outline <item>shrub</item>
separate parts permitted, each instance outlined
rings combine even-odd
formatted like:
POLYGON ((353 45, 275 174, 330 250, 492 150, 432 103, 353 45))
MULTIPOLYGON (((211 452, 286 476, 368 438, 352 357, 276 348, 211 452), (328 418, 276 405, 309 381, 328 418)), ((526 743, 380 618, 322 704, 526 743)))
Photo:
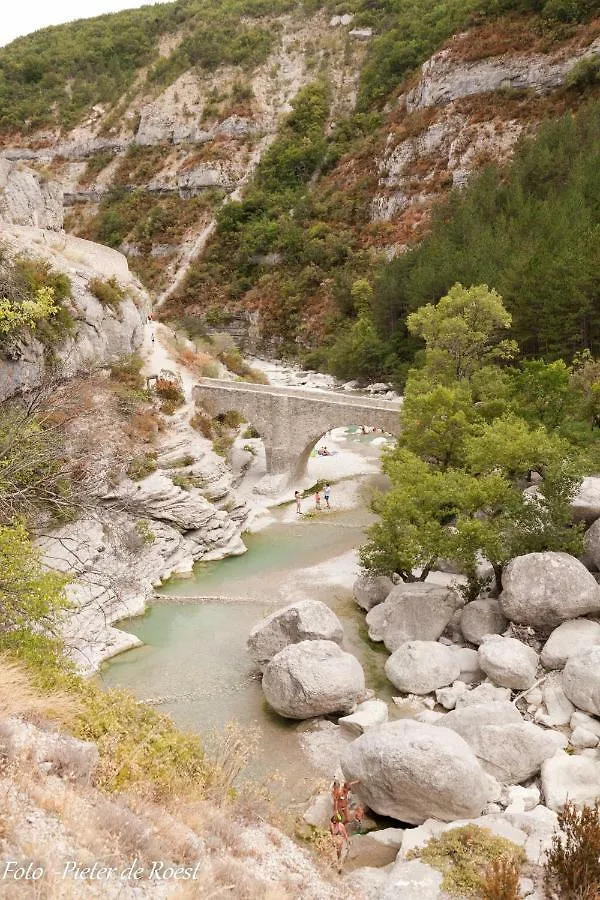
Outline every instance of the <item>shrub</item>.
POLYGON ((519 886, 520 876, 520 866, 514 858, 500 857, 493 861, 482 878, 481 887, 481 900, 521 900, 521 894, 519 886))
POLYGON ((233 443, 234 439, 232 435, 225 433, 214 436, 212 443, 213 450, 216 454, 226 458, 233 443))
POLYGON ((481 898, 487 870, 494 861, 501 858, 517 867, 525 858, 524 850, 507 839, 493 835, 488 829, 472 825, 449 829, 423 846, 410 852, 410 858, 419 858, 443 873, 442 889, 452 894, 481 898))
POLYGON ((600 59, 596 56, 590 56, 579 60, 568 73, 566 79, 566 86, 582 90, 600 83, 600 59))
POLYGON ((156 453, 147 453, 142 456, 134 457, 130 462, 127 469, 127 474, 132 480, 137 481, 142 479, 153 473, 157 468, 156 453))
POLYGON ((182 404, 185 400, 185 396, 179 381, 165 377, 159 377, 155 383, 154 388, 157 395, 162 399, 166 401, 170 401, 177 406, 182 404))
POLYGON ((552 848, 548 851, 545 869, 545 876, 548 895, 553 900, 597 900, 600 888, 600 802, 596 801, 594 805, 577 809, 573 803, 568 802, 558 814, 558 828, 552 839, 552 848))
POLYGON ((143 390, 145 386, 145 381, 141 373, 143 362, 140 356, 135 354, 124 358, 110 368, 110 378, 127 387, 137 391, 143 390))
POLYGON ((143 544, 150 544, 154 542, 156 538, 155 534, 152 530, 147 520, 141 519, 135 523, 135 529, 143 544))
POLYGON ((242 439, 253 439, 260 438, 260 434, 253 425, 249 425, 242 434, 242 439))
POLYGON ((202 434, 205 438, 210 439, 213 437, 213 428, 211 418, 204 413, 197 411, 190 421, 191 426, 202 434))
POLYGON ((91 279, 88 285, 89 291, 99 300, 101 304, 108 307, 113 310, 117 310, 125 297, 125 292, 114 276, 106 280, 95 278, 91 279))

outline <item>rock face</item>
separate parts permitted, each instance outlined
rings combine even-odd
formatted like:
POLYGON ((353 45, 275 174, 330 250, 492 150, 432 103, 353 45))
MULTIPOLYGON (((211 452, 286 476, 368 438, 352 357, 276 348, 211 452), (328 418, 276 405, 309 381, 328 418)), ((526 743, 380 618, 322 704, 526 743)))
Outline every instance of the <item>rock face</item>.
POLYGON ((583 756, 570 756, 566 754, 558 754, 552 758, 545 761, 542 767, 542 788, 546 805, 553 810, 560 810, 568 800, 579 807, 593 804, 600 795, 600 761, 583 756))
POLYGON ((578 708, 594 715, 600 715, 600 646, 594 646, 568 659, 563 670, 563 690, 570 701, 578 708))
POLYGON ((502 576, 503 590, 499 600, 504 615, 513 622, 530 625, 541 631, 548 631, 564 621, 600 611, 600 587, 582 563, 566 553, 552 552, 528 554, 511 560, 502 576))
POLYGON ((60 231, 63 226, 63 191, 57 183, 49 180, 42 180, 39 174, 28 168, 14 164, 6 159, 0 158, 0 220, 8 224, 60 231))
POLYGON ((337 616, 321 601, 307 599, 292 603, 268 616, 255 625, 247 639, 247 647, 250 654, 262 668, 271 660, 273 656, 289 644, 293 644, 308 640, 326 640, 340 644, 343 639, 343 628, 337 616))
POLYGON ((541 652, 541 662, 548 669, 562 669, 570 657, 579 653, 584 650, 596 645, 600 645, 600 623, 586 619, 576 619, 562 623, 552 632, 541 652))
POLYGON ((362 575, 354 582, 353 589, 353 596, 358 605, 367 612, 377 605, 382 603, 393 589, 394 585, 390 578, 383 576, 374 576, 362 575))
POLYGON ((363 801, 376 812, 413 824, 420 824, 430 817, 448 821, 480 814, 491 790, 492 782, 483 770, 467 743, 452 730, 411 720, 401 720, 375 727, 350 744, 342 757, 342 769, 347 780, 360 780, 357 792, 363 801))
POLYGON ((505 55, 498 57, 457 64, 451 48, 443 50, 435 55, 423 65, 421 79, 417 87, 407 95, 407 108, 409 112, 431 106, 445 104, 462 97, 498 90, 502 88, 525 89, 531 88, 539 92, 547 91, 562 84, 567 74, 580 57, 598 51, 594 49, 599 42, 595 42, 585 52, 566 59, 551 55, 533 54, 522 56, 505 55))
POLYGON ((481 599, 470 602, 465 606, 460 619, 460 628, 465 639, 471 643, 479 645, 486 634, 500 634, 506 630, 508 622, 504 616, 497 600, 493 599, 481 599))
POLYGON ((567 743, 565 737, 552 731, 548 731, 523 720, 515 705, 507 702, 493 702, 488 704, 466 706, 449 713, 440 720, 440 725, 454 730, 464 738, 477 756, 485 770, 500 781, 507 783, 519 783, 532 777, 538 773, 544 760, 552 756, 567 743))
POLYGON ((451 648, 432 641, 410 641, 399 647, 386 662, 385 671, 388 678, 399 690, 405 693, 425 694, 450 684, 458 679, 460 672, 460 662, 456 653, 451 648))
POLYGON ((408 640, 437 641, 450 621, 455 611, 462 606, 463 602, 457 592, 440 585, 425 583, 415 583, 396 586, 371 618, 371 624, 376 619, 376 627, 389 651, 393 652, 408 640))
POLYGON ((538 662, 537 653, 531 648, 516 639, 494 635, 486 638, 479 648, 479 659, 481 668, 495 684, 512 689, 523 690, 534 684, 538 662))
POLYGON ((591 524, 600 517, 600 475, 586 477, 583 481, 577 494, 571 503, 571 507, 573 511, 573 516, 576 521, 583 521, 591 524))
POLYGON ((312 640, 289 645, 274 656, 265 669, 262 685, 265 696, 270 706, 283 717, 301 719, 338 712, 350 713, 365 692, 364 674, 359 662, 355 657, 341 650, 338 645, 330 641, 312 640))

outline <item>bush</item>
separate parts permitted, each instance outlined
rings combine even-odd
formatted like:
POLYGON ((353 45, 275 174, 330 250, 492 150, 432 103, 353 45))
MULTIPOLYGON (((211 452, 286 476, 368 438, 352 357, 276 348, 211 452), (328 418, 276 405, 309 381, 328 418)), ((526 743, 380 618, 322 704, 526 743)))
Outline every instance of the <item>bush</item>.
POLYGON ((579 60, 568 73, 566 79, 566 83, 568 87, 575 88, 582 90, 600 83, 600 58, 597 56, 590 56, 579 60))
POLYGON ((568 802, 558 814, 558 828, 552 839, 552 848, 548 851, 545 869, 545 876, 548 895, 553 900, 597 900, 600 889, 600 802, 596 801, 594 805, 577 809, 573 803, 568 802))
POLYGON ((209 416, 204 413, 197 411, 190 421, 191 426, 202 434, 206 439, 212 439, 213 435, 213 428, 212 421, 209 416))
POLYGON ((260 434, 253 425, 249 425, 242 434, 242 439, 251 439, 260 438, 260 434))
POLYGON ((115 310, 117 310, 125 297, 125 292, 114 276, 106 280, 95 278, 91 279, 88 285, 89 291, 99 300, 101 304, 115 310))
POLYGON ((154 388, 156 393, 163 401, 167 401, 174 404, 174 409, 185 402, 185 395, 179 381, 165 377, 159 377, 155 383, 154 388))
POLYGON ((130 462, 127 469, 127 474, 132 480, 137 481, 142 479, 155 472, 157 468, 156 453, 147 453, 142 456, 134 457, 130 462))
MULTIPOLYGON (((439 837, 433 838, 422 848, 411 851, 410 858, 419 858, 443 873, 442 889, 447 892, 481 899, 483 887, 491 864, 496 860, 502 859, 518 868, 525 858, 524 850, 505 838, 494 836, 488 829, 472 825, 467 825, 446 830, 439 837)), ((505 899, 510 900, 510 895, 505 899)))
POLYGON ((141 369, 143 365, 143 361, 139 355, 135 354, 124 358, 110 368, 110 377, 115 381, 135 391, 142 391, 145 387, 145 380, 141 374, 141 369))

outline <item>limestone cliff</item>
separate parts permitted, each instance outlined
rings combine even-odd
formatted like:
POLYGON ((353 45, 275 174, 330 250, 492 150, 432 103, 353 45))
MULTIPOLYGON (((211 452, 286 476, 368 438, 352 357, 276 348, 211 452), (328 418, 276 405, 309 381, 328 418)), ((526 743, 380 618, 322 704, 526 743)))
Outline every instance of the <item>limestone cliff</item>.
MULTIPOLYGON (((53 364, 61 375, 68 376, 111 364, 138 349, 143 339, 143 328, 149 306, 148 294, 129 270, 126 258, 119 252, 65 233, 62 229, 63 219, 62 190, 56 182, 44 180, 30 168, 0 160, 0 241, 9 257, 40 259, 48 262, 52 269, 67 275, 71 283, 71 297, 65 302, 73 321, 73 327, 53 349, 53 364), (106 280, 114 277, 125 292, 117 310, 101 302, 89 289, 92 279, 106 280)), ((34 334, 24 336, 6 348, 0 363, 0 401, 40 383, 48 366, 48 352, 34 334)))

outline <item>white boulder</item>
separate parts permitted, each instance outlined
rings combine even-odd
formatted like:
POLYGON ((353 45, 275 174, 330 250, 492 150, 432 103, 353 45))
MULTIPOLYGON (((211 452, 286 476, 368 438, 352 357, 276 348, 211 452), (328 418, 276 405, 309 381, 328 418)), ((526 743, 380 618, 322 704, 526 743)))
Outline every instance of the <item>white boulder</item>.
POLYGON ((390 657, 385 664, 386 675, 396 688, 405 693, 426 694, 456 681, 460 673, 460 662, 451 648, 433 641, 411 641, 401 645, 390 657))
POLYGON ((510 689, 496 686, 489 682, 484 682, 458 698, 456 704, 456 708, 461 708, 465 706, 485 704, 495 702, 510 701, 511 695, 510 689))
POLYGON ((539 707, 534 714, 535 721, 551 728, 560 727, 568 724, 574 711, 574 707, 563 691, 561 674, 557 672, 551 672, 544 680, 542 690, 543 707, 539 707), (546 713, 542 712, 545 706, 546 713))
POLYGON ((377 615, 378 629, 388 650, 393 653, 403 643, 414 640, 435 641, 440 637, 457 609, 463 605, 463 600, 455 590, 439 584, 418 582, 419 583, 404 583, 395 587, 384 601, 377 615))
POLYGON ((358 706, 355 712, 349 715, 339 718, 338 724, 353 734, 358 735, 362 734, 370 728, 384 723, 388 721, 388 709, 387 705, 384 701, 377 699, 365 701, 358 706))
POLYGON ((479 660, 481 668, 495 684, 517 690, 524 690, 532 686, 535 680, 538 662, 538 655, 533 649, 515 638, 507 638, 496 635, 490 635, 485 638, 479 649, 479 660))
POLYGON ((490 598, 471 601, 464 607, 460 621, 460 628, 465 639, 471 643, 479 645, 486 634, 502 634, 506 629, 509 623, 503 614, 498 601, 490 598))
POLYGON ((568 800, 579 807, 588 804, 593 804, 600 796, 600 761, 581 755, 573 756, 561 753, 543 762, 541 773, 542 781, 542 788, 545 799, 546 806, 553 810, 560 810, 568 800))
POLYGON ((466 740, 488 773, 504 783, 519 783, 532 777, 539 772, 542 762, 567 744, 566 737, 555 732, 546 730, 524 721, 514 705, 505 701, 493 703, 463 707, 447 714, 440 723, 442 727, 453 729, 466 740))
POLYGON ((585 534, 584 538, 585 544, 585 551, 590 560, 597 569, 600 569, 600 517, 592 524, 585 534))
POLYGON ((564 692, 570 701, 578 708, 593 715, 600 715, 600 646, 594 646, 576 655, 570 657, 566 662, 563 672, 562 684, 564 692))
POLYGON ((592 523, 600 517, 600 476, 590 476, 584 478, 577 494, 571 503, 574 521, 581 521, 592 523))
POLYGON ((362 699, 365 689, 364 673, 360 664, 354 656, 341 650, 335 642, 321 640, 311 640, 289 645, 273 657, 266 667, 262 682, 263 691, 270 706, 281 715, 293 719, 301 719, 330 714, 351 712, 358 701, 362 699))
POLYGON ((388 723, 371 729, 349 745, 343 755, 341 763, 345 778, 350 781, 358 780, 357 794, 375 812, 409 823, 419 824, 432 817, 447 821, 480 814, 496 784, 484 771, 467 743, 455 731, 406 719, 388 723))
POLYGON ((583 728, 588 731, 590 731, 600 738, 600 721, 585 713, 577 710, 571 715, 570 725, 572 729, 579 727, 583 728))
POLYGON ((551 633, 541 652, 541 662, 548 669, 562 669, 571 655, 577 654, 583 650, 596 645, 600 645, 600 623, 584 618, 579 618, 564 622, 551 633))
POLYGON ((564 621, 600 611, 600 587, 591 574, 581 562, 568 554, 558 552, 529 553, 514 559, 505 568, 502 578, 503 589, 499 601, 504 615, 513 622, 529 625, 541 631, 548 631, 564 621))
POLYGON ((379 900, 420 900, 437 900, 442 897, 441 888, 443 876, 440 871, 418 860, 397 861, 390 872, 382 889, 377 896, 379 900))
POLYGON ((570 744, 577 749, 585 749, 594 748, 598 745, 599 739, 597 735, 587 729, 578 726, 573 731, 569 740, 570 744))
POLYGON ((247 641, 247 647, 250 654, 262 668, 271 660, 274 655, 288 645, 308 640, 327 640, 340 644, 343 639, 343 629, 340 621, 325 603, 316 600, 304 599, 290 604, 266 617, 253 627, 247 641))
POLYGON ((353 595, 356 602, 361 608, 368 612, 377 605, 383 603, 394 587, 393 581, 386 576, 378 576, 362 575, 354 581, 353 590, 353 595))

